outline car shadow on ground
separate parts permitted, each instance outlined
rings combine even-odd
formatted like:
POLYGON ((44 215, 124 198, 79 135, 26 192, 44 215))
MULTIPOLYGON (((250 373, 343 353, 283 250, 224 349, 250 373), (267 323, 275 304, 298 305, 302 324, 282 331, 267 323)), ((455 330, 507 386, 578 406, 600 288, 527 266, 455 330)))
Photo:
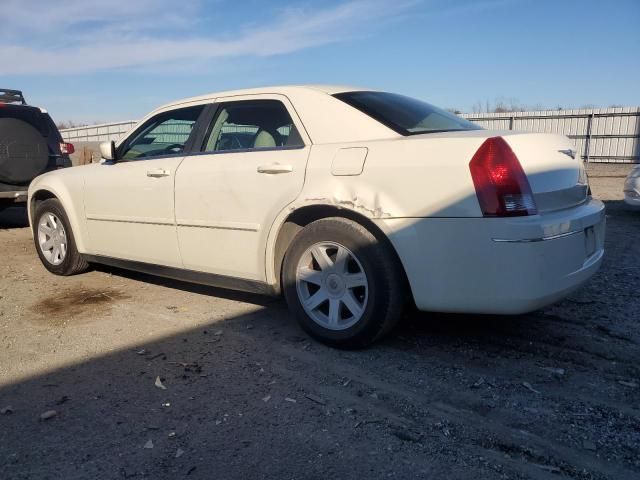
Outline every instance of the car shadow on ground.
MULTIPOLYGON (((157 478, 360 478, 364 470, 370 478, 490 478, 500 473, 541 479, 539 463, 552 471, 591 472, 626 479, 625 467, 613 467, 580 446, 557 440, 571 421, 560 415, 565 403, 584 402, 602 410, 602 399, 567 384, 563 374, 547 373, 541 368, 572 369, 572 382, 584 383, 580 369, 590 368, 594 358, 583 351, 574 351, 577 361, 572 364, 551 344, 565 338, 558 347, 571 350, 578 342, 568 338, 577 324, 545 320, 544 316, 492 317, 414 313, 407 315, 398 332, 384 342, 364 351, 342 351, 326 347, 307 338, 288 314, 283 302, 277 301, 253 313, 233 317, 152 342, 140 342, 106 354, 0 387, 0 408, 12 408, 0 417, 0 478, 157 478)), ((612 420, 607 416, 589 420, 594 425, 612 420)), ((627 435, 631 426, 621 428, 618 422, 619 435, 627 435)), ((625 364, 633 359, 619 358, 625 364)))
POLYGON ((636 219, 640 217, 640 208, 635 208, 627 204, 622 200, 606 200, 602 202, 605 204, 607 213, 616 214, 614 215, 620 216, 631 219, 636 219))
MULTIPOLYGON (((418 425, 384 405, 369 404, 373 394, 386 395, 384 387, 371 382, 369 369, 356 366, 395 348, 398 339, 364 352, 339 352, 310 341, 289 318, 282 301, 267 308, 153 342, 145 342, 0 388, 0 405, 13 411, 0 416, 0 478, 21 478, 203 478, 326 478, 328 471, 336 478, 357 478, 364 467, 372 478, 381 478, 391 472, 402 472, 404 478, 414 478, 424 472, 445 472, 452 459, 444 456, 436 460, 420 455, 413 442, 400 439, 389 431, 418 425), (388 426, 374 429, 359 427, 372 419, 388 426), (56 411, 55 416, 44 421, 39 417, 46 411, 56 411), (391 442, 394 451, 385 450, 391 442), (273 452, 286 452, 284 458, 273 452)), ((377 360, 377 368, 386 369, 384 361, 377 360)))

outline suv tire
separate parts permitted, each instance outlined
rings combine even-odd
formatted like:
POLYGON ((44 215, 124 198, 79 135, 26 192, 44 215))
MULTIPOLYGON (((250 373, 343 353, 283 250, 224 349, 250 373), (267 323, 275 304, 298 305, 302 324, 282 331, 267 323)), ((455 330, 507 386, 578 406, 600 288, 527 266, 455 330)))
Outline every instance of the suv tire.
POLYGON ((49 150, 46 139, 36 128, 23 120, 12 118, 0 118, 0 181, 7 184, 18 185, 27 183, 47 170, 49 163, 49 150))

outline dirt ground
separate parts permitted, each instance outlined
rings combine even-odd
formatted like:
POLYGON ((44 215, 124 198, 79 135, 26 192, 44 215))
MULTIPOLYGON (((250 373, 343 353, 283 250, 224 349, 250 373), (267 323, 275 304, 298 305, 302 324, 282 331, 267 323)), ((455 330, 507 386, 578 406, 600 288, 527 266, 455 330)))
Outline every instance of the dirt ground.
POLYGON ((61 279, 46 272, 37 259, 22 210, 0 214, 0 479, 340 479, 558 479, 640 479, 640 251, 640 212, 629 211, 620 200, 623 179, 628 167, 591 169, 593 194, 608 203, 607 253, 602 269, 590 283, 559 304, 528 315, 511 317, 409 314, 392 337, 363 352, 337 351, 309 340, 290 317, 282 300, 236 293, 104 268, 74 277, 61 279))

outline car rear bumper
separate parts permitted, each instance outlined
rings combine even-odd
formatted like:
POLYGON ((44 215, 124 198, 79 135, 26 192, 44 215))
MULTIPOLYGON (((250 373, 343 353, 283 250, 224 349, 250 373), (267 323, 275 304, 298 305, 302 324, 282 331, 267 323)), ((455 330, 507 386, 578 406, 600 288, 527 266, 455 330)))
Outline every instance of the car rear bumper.
POLYGON ((5 202, 13 202, 17 203, 22 202, 26 202, 28 194, 27 190, 20 190, 16 191, 0 191, 0 201, 5 202))
POLYGON ((517 314, 529 312, 560 300, 585 282, 597 271, 603 258, 605 227, 604 205, 598 200, 590 200, 583 205, 560 211, 527 217, 501 218, 454 218, 386 219, 378 221, 396 249, 406 271, 416 305, 420 310, 471 313, 517 314))

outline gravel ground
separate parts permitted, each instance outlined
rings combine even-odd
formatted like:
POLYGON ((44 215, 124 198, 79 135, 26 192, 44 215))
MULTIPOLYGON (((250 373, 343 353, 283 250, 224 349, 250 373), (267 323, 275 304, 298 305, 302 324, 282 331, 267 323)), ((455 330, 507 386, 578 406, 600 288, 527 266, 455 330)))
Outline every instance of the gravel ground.
POLYGON ((607 252, 602 270, 583 288, 558 305, 527 315, 514 317, 408 314, 395 335, 367 350, 355 352, 332 350, 308 339, 289 316, 282 300, 230 292, 103 268, 70 279, 48 275, 36 257, 23 212, 15 209, 0 215, 1 266, 0 271, 0 479, 255 479, 393 478, 466 479, 640 479, 640 301, 637 292, 640 276, 640 212, 629 211, 620 200, 625 169, 591 168, 593 194, 606 201, 608 213, 607 252))

